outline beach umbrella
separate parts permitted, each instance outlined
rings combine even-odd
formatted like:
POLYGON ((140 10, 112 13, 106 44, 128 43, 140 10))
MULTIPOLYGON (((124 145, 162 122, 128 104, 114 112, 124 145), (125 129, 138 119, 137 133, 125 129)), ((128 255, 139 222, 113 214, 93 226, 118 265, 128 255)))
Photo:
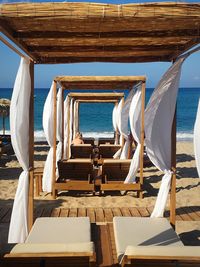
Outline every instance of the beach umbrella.
POLYGON ((6 99, 2 98, 1 100, 0 98, 0 116, 4 117, 3 118, 2 123, 3 121, 3 125, 2 130, 3 128, 3 134, 5 134, 5 118, 9 116, 10 110, 10 102, 12 102, 8 99, 6 99))

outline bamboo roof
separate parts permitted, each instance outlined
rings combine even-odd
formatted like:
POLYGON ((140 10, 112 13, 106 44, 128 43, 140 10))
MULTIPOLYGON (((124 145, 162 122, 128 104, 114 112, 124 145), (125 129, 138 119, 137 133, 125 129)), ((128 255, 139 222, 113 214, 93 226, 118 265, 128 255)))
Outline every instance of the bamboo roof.
POLYGON ((81 103, 96 103, 100 102, 109 103, 113 103, 117 102, 122 98, 124 97, 124 93, 118 93, 114 92, 112 93, 69 93, 68 96, 81 103))
POLYGON ((109 89, 114 90, 123 89, 121 90, 127 89, 131 89, 132 87, 140 82, 145 82, 147 77, 143 76, 56 76, 54 80, 59 83, 62 88, 71 90, 74 89, 98 89, 109 90, 109 89))
POLYGON ((200 42, 200 3, 182 3, 172 2, 128 4, 121 5, 90 3, 50 2, 52 3, 22 3, 0 4, 0 27, 2 32, 38 63, 46 64, 51 63, 99 62, 139 62, 170 61, 200 42))

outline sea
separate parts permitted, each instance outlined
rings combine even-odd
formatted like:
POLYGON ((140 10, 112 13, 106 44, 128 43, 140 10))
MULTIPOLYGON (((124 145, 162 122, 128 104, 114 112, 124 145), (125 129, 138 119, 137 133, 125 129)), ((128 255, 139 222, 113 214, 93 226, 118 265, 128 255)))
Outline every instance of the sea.
MULTIPOLYGON (((112 137, 113 135, 112 116, 113 104, 109 103, 82 103, 80 106, 80 130, 83 134, 84 137, 92 137, 96 138, 101 137, 112 137)), ((180 141, 192 141, 193 137, 193 131, 200 94, 200 88, 179 88, 178 98, 177 105, 177 139, 180 141)), ((42 118, 44 103, 50 88, 36 88, 34 91, 34 132, 36 141, 40 141, 45 140, 42 124, 42 118)), ((12 88, 0 88, 0 98, 6 98, 11 99, 12 93, 12 88)), ((146 88, 146 103, 147 103, 153 91, 153 88, 146 88)), ((9 121, 9 117, 6 120, 6 132, 8 135, 10 131, 9 121)), ((0 116, 0 134, 2 131, 2 119, 0 116)))

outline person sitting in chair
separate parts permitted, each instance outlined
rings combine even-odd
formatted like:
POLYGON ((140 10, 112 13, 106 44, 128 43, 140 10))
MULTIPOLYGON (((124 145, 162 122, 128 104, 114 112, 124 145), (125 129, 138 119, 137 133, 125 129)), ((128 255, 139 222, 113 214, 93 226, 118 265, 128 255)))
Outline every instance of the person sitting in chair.
POLYGON ((82 134, 79 132, 77 132, 74 139, 72 140, 72 144, 75 145, 85 144, 84 143, 84 142, 82 138, 82 134))

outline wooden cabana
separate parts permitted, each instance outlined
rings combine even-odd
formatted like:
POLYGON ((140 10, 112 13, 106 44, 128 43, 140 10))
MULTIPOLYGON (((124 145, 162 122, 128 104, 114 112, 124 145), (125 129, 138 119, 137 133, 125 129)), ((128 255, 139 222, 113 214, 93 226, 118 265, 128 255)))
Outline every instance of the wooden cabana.
MULTIPOLYGON (((12 41, 25 53, 29 56, 32 61, 30 67, 32 86, 32 91, 30 101, 30 134, 29 149, 30 153, 29 158, 30 173, 29 208, 29 230, 33 222, 33 176, 32 174, 34 165, 33 160, 34 133, 33 120, 34 82, 34 64, 51 64, 85 62, 117 62, 124 63, 147 62, 169 62, 173 61, 180 55, 194 46, 200 43, 200 4, 196 3, 181 3, 173 2, 129 4, 119 5, 91 3, 22 3, 0 4, 0 26, 1 32, 12 41)), ((175 224, 175 173, 172 179, 170 218, 171 223, 175 224)), ((2 41, 21 56, 24 54, 2 37, 2 41)), ((175 160, 176 149, 175 148, 175 142, 173 142, 172 170, 175 172, 176 167, 175 160)), ((175 124, 174 122, 173 135, 173 140, 175 140, 175 124)))
MULTIPOLYGON (((56 182, 56 145, 57 113, 56 115, 57 107, 57 103, 56 99, 57 93, 57 83, 63 89, 62 100, 62 145, 62 156, 64 152, 64 116, 67 114, 64 114, 64 90, 85 90, 89 89, 98 90, 122 90, 126 89, 129 90, 133 88, 133 87, 142 83, 142 104, 141 108, 142 112, 141 117, 141 135, 140 137, 142 146, 140 160, 140 184, 138 192, 140 192, 140 196, 142 197, 143 175, 143 163, 144 141, 144 118, 145 100, 146 76, 59 76, 54 79, 54 127, 53 166, 54 172, 53 170, 52 186, 53 196, 55 199, 56 191, 58 188, 63 190, 68 188, 65 183, 61 184, 56 182)), ((68 95, 68 112, 67 116, 68 124, 68 144, 71 144, 70 135, 70 105, 71 99, 80 103, 114 103, 116 106, 120 100, 124 98, 124 93, 110 92, 83 92, 70 92, 68 95)), ((68 145, 68 159, 69 157, 71 147, 68 145)))

